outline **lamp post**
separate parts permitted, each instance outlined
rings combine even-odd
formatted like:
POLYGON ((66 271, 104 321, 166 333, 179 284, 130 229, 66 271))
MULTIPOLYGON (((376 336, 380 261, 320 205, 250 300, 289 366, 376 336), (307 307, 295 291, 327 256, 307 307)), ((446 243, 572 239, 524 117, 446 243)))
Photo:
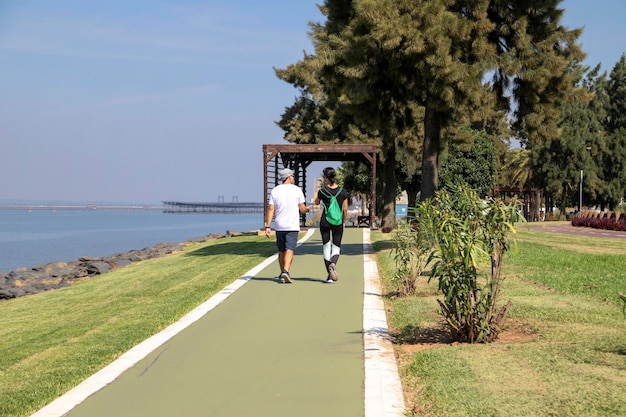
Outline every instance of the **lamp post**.
POLYGON ((583 185, 583 170, 581 170, 580 173, 580 186, 579 205, 579 212, 582 211, 582 203, 583 185))

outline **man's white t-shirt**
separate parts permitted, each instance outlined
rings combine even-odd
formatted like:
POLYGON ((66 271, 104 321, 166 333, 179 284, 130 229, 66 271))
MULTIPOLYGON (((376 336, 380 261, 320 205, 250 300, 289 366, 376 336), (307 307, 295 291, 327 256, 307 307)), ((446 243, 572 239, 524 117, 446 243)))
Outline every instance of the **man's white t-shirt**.
POLYGON ((274 229, 278 231, 300 231, 300 216, 299 205, 305 202, 304 194, 300 188, 294 184, 281 184, 272 189, 269 200, 269 205, 274 205, 274 221, 275 225, 274 229))

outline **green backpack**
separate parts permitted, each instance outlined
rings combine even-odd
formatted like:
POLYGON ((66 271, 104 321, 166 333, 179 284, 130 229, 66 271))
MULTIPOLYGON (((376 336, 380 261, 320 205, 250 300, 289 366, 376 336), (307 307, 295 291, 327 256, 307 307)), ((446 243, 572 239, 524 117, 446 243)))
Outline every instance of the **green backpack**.
POLYGON ((326 219, 330 225, 337 226, 341 225, 343 222, 343 211, 339 204, 337 200, 337 196, 341 193, 343 187, 339 187, 337 194, 333 195, 327 191, 322 188, 320 191, 325 197, 330 198, 330 202, 326 209, 326 219))

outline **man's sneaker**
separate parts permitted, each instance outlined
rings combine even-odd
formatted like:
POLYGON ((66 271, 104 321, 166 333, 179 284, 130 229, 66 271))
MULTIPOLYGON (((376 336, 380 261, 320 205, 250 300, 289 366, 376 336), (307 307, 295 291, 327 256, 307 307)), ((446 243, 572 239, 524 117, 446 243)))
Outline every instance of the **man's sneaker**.
POLYGON ((325 281, 324 282, 328 284, 330 284, 334 283, 334 281, 331 276, 328 276, 327 280, 325 281))
POLYGON ((282 272, 280 276, 281 282, 282 283, 292 283, 292 281, 288 272, 282 272))
POLYGON ((332 262, 329 266, 329 276, 333 281, 337 281, 338 279, 339 278, 335 268, 335 264, 333 263, 332 262))

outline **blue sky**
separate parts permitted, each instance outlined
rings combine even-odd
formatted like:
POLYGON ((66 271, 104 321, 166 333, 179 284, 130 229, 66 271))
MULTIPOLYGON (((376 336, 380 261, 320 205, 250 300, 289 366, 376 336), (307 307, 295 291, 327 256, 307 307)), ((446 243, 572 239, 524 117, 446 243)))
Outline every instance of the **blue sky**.
MULTIPOLYGON (((262 144, 283 142, 281 130, 275 125, 285 107, 291 105, 298 91, 276 78, 272 67, 283 68, 301 58, 304 50, 311 51, 308 22, 323 20, 314 1, 273 1, 111 0, 100 2, 77 0, 1 0, 0 5, 0 200, 35 200, 115 202, 158 204, 163 200, 216 201, 220 195, 227 201, 262 201, 263 182, 262 144)), ((621 20, 626 13, 624 0, 565 0, 560 4, 566 9, 563 24, 571 28, 586 27, 580 41, 588 54, 587 65, 601 64, 608 72, 626 50, 626 33, 621 20)))

